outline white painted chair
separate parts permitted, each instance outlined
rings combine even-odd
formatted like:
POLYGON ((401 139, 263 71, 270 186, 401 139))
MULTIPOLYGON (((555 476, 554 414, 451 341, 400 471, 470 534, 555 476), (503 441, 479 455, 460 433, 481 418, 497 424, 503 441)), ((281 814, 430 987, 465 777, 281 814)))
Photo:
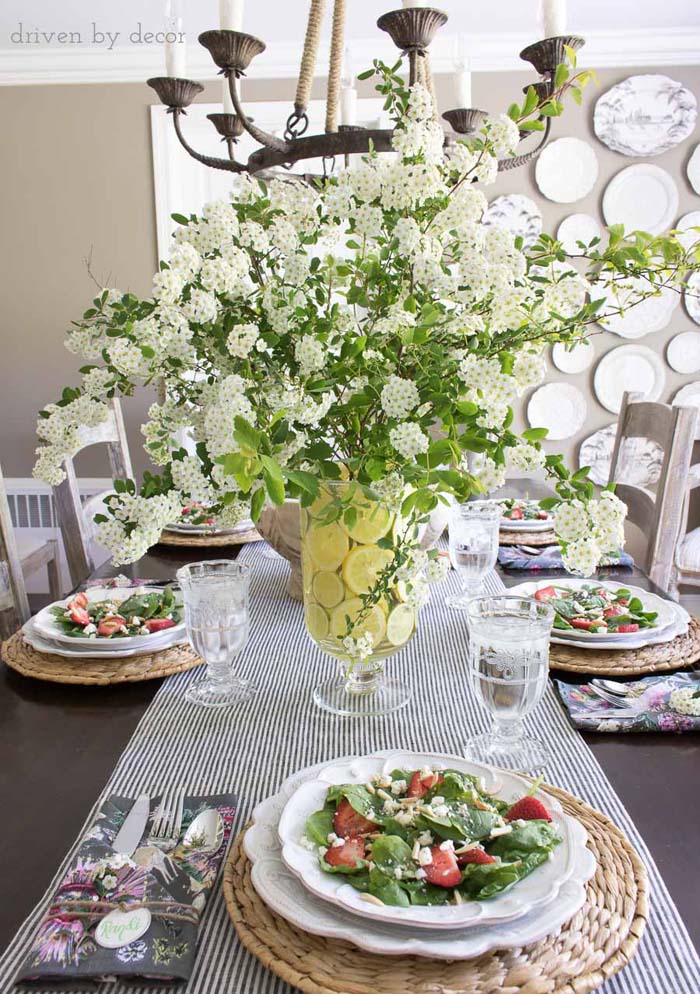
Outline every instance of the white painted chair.
MULTIPOLYGON (((73 458, 65 462, 66 479, 53 489, 54 496, 69 572, 73 586, 80 584, 94 571, 96 565, 93 553, 95 527, 93 519, 105 497, 111 490, 95 496, 83 504, 78 486, 73 458)), ((106 444, 112 479, 132 478, 133 474, 120 404, 117 399, 112 399, 110 418, 95 428, 84 431, 80 451, 95 444, 106 444)))
POLYGON ((688 505, 688 479, 698 413, 696 408, 674 406, 644 401, 641 394, 625 392, 623 399, 612 457, 609 481, 616 483, 616 493, 628 508, 628 520, 640 528, 647 540, 644 560, 639 564, 655 584, 668 593, 675 594, 677 588, 676 545, 686 526, 688 505), (664 453, 658 482, 654 491, 625 481, 625 465, 634 455, 634 439, 655 441, 664 453))

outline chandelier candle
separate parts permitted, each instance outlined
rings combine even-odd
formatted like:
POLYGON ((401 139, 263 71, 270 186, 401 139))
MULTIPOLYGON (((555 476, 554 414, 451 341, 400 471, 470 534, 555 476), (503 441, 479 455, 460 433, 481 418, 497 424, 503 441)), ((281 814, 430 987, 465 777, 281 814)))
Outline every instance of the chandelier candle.
POLYGON ((242 31, 244 4, 244 0, 219 0, 220 28, 224 30, 242 31))
POLYGON ((566 0, 540 0, 539 15, 539 19, 543 38, 558 37, 566 35, 566 0))
POLYGON ((228 80, 226 76, 224 76, 222 81, 223 95, 223 105, 224 113, 232 115, 235 114, 235 110, 232 99, 228 80))
POLYGON ((166 76, 185 80, 187 69, 187 51, 182 18, 170 18, 167 22, 167 27, 165 41, 166 76))

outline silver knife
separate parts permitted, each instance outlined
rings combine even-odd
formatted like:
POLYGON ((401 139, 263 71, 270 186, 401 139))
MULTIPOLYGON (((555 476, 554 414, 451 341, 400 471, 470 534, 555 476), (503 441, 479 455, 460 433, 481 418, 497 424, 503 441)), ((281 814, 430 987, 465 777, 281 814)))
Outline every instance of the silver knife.
POLYGON ((150 809, 150 796, 142 793, 137 799, 132 806, 123 824, 112 843, 112 847, 115 852, 131 856, 139 845, 149 817, 150 809))

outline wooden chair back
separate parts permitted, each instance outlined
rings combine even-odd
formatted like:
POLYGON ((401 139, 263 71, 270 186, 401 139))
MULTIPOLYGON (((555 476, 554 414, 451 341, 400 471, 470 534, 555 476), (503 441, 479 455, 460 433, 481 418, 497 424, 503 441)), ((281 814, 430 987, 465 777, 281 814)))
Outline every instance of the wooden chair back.
MULTIPOLYGON (((61 530, 66 558, 73 586, 82 582, 93 572, 95 565, 90 546, 90 530, 84 511, 75 471, 73 459, 67 459, 64 465, 66 479, 53 489, 55 504, 61 530)), ((110 417, 97 427, 84 430, 79 451, 96 444, 106 444, 112 479, 132 478, 133 474, 120 403, 116 398, 111 401, 110 417)))
POLYGON ((645 561, 641 564, 652 581, 666 591, 674 591, 676 584, 675 551, 679 539, 685 529, 688 506, 688 476, 696 430, 697 409, 644 401, 642 394, 626 392, 623 399, 611 462, 609 481, 616 484, 616 493, 628 507, 628 520, 635 524, 647 537, 645 561), (631 439, 645 439, 656 443, 663 451, 661 469, 655 492, 624 481, 624 467, 623 454, 626 442, 631 439))
POLYGON ((21 558, 17 547, 3 475, 0 468, 0 636, 3 640, 8 637, 26 622, 31 615, 21 563, 21 558))

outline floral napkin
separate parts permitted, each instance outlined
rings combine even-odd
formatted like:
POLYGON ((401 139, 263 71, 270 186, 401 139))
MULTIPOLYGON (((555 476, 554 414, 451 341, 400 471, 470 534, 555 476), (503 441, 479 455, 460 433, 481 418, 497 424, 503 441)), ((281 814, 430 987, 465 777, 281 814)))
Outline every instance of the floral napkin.
MULTIPOLYGON (((177 847, 167 853, 145 843, 149 824, 140 845, 130 858, 116 852, 110 847, 134 801, 117 795, 107 799, 87 832, 44 917, 17 980, 21 982, 50 978, 56 982, 76 978, 99 981, 128 976, 148 977, 159 981, 188 979, 193 969, 200 917, 228 847, 235 810, 234 795, 186 796, 182 829, 177 847), (215 851, 208 851, 202 840, 191 838, 184 844, 186 829, 200 812, 215 807, 221 819, 220 843, 215 851), (100 924, 110 912, 113 916, 107 926, 100 924)), ((151 797, 151 812, 155 811, 160 797, 151 797)))
MULTIPOLYGON (((564 569, 560 547, 554 545, 545 548, 537 554, 529 554, 518 546, 503 546, 498 549, 498 564, 507 569, 531 571, 554 569, 564 569)), ((634 562, 631 556, 621 550, 617 554, 604 557, 601 561, 601 567, 611 566, 618 567, 632 567, 634 562)))
POLYGON ((558 680, 554 681, 563 703, 574 725, 581 730, 599 732, 687 732, 700 731, 700 672, 649 677, 624 684, 628 692, 620 701, 625 713, 634 712, 632 717, 620 717, 620 709, 599 697, 589 684, 571 685, 558 680))

